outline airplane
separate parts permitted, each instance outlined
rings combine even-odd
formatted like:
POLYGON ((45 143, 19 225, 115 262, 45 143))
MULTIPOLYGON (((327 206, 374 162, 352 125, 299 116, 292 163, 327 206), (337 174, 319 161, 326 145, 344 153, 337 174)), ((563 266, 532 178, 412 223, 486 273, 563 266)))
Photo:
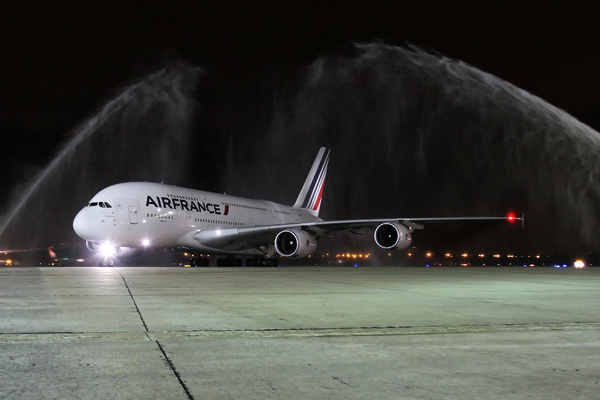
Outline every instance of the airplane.
MULTIPOLYGON (((251 256, 246 261, 247 266, 279 266, 277 255, 288 258, 306 258, 315 251, 318 239, 330 236, 332 232, 345 230, 355 233, 360 233, 361 228, 374 227, 374 241, 380 248, 388 250, 409 248, 414 230, 424 228, 423 224, 431 222, 487 220, 524 221, 524 216, 520 218, 511 215, 504 217, 391 218, 375 219, 356 219, 327 221, 319 218, 331 149, 321 147, 297 198, 292 207, 269 201, 244 198, 152 182, 132 182, 115 184, 98 192, 74 218, 73 228, 77 235, 86 241, 87 248, 102 255, 101 266, 114 266, 116 256, 135 252, 146 247, 188 249, 203 254, 210 254, 227 257, 216 261, 218 266, 242 266, 241 256, 251 256)), ((199 257, 191 260, 193 266, 209 266, 209 258, 199 257)))

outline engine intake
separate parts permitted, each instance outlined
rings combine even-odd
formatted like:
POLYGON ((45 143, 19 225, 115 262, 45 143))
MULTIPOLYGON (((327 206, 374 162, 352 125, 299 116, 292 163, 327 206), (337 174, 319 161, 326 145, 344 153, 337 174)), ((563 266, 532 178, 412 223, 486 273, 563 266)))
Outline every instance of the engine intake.
POLYGON ((374 238, 377 245, 382 248, 387 249, 405 249, 409 247, 412 241, 411 229, 404 225, 392 222, 386 222, 379 225, 374 232, 374 238))
POLYGON ((282 257, 300 258, 305 257, 313 253, 316 248, 316 241, 314 237, 305 231, 299 230, 283 230, 275 237, 275 249, 282 257))

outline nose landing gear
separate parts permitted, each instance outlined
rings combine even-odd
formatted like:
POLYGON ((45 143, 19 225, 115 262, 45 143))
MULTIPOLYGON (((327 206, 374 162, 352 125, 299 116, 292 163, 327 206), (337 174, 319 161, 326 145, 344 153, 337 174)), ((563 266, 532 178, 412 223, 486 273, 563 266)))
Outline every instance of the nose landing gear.
POLYGON ((113 267, 115 264, 115 260, 111 257, 104 257, 100 260, 99 265, 99 266, 104 267, 113 267))

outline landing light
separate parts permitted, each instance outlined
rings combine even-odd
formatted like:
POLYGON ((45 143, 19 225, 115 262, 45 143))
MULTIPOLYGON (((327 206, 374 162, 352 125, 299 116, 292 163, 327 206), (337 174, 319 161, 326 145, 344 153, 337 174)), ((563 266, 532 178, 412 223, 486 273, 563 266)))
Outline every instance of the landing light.
POLYGON ((583 268, 585 267, 585 263, 581 260, 576 260, 574 263, 574 267, 577 268, 583 268))
POLYGON ((115 255, 115 247, 109 243, 104 242, 106 243, 101 243, 99 248, 100 252, 100 254, 104 257, 110 257, 114 255, 115 255))
POLYGON ((144 239, 143 241, 142 239, 142 244, 144 247, 148 247, 150 244, 150 240, 146 239, 144 239))

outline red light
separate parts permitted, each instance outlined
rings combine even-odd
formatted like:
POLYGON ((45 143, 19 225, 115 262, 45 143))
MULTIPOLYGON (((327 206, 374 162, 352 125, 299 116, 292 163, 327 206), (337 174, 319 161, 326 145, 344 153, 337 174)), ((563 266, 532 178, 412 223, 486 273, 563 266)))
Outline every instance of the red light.
POLYGON ((514 214, 513 213, 509 213, 507 217, 508 220, 511 221, 511 222, 516 220, 516 218, 514 214))

